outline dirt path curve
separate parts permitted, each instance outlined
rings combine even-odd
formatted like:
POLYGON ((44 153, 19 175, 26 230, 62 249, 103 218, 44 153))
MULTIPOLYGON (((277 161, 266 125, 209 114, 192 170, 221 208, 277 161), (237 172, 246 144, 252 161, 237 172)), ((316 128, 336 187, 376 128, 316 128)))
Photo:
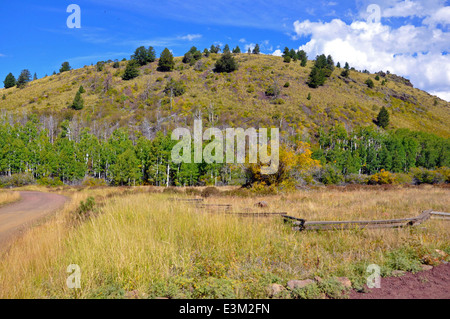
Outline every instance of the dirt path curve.
POLYGON ((68 199, 67 197, 56 194, 32 191, 20 191, 21 200, 17 202, 0 207, 0 250, 6 247, 9 240, 31 225, 47 215, 52 213, 61 208, 68 199))
POLYGON ((393 277, 381 278, 381 288, 368 289, 370 293, 359 293, 354 291, 349 295, 350 299, 450 299, 450 263, 437 266, 430 270, 422 271, 415 274, 408 273, 400 277, 393 277))

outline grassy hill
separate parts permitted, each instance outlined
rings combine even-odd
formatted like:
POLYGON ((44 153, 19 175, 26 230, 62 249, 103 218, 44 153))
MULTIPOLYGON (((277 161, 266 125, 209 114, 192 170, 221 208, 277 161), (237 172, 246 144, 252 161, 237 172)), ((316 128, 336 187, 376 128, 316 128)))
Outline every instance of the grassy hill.
POLYGON ((192 125, 193 114, 202 113, 205 123, 209 121, 224 127, 268 126, 273 125, 280 127, 288 134, 298 133, 307 139, 321 127, 343 122, 348 129, 358 125, 372 125, 381 107, 386 105, 391 116, 391 126, 429 132, 446 138, 450 137, 450 103, 411 86, 407 80, 392 74, 388 74, 375 81, 375 75, 351 70, 349 78, 340 77, 342 69, 336 68, 324 86, 312 90, 306 83, 314 61, 309 61, 306 67, 302 67, 299 62, 284 63, 281 57, 263 55, 235 54, 240 69, 232 73, 217 74, 213 72, 215 61, 221 55, 211 54, 209 58, 204 57, 192 66, 182 63, 181 57, 175 58, 176 64, 174 72, 157 72, 157 61, 140 68, 140 76, 129 81, 121 80, 127 62, 120 62, 120 68, 113 68, 113 63, 108 63, 100 73, 95 65, 65 72, 30 82, 24 89, 13 88, 0 90, 0 110, 17 115, 36 113, 42 119, 51 116, 58 122, 67 119, 75 119, 82 126, 94 127, 99 130, 109 127, 128 126, 132 130, 142 130, 143 123, 155 130, 164 130, 179 126, 192 125), (186 88, 184 95, 172 98, 163 92, 170 79, 181 80, 186 88), (68 108, 81 84, 87 92, 82 95, 86 105, 83 110, 77 111, 68 108), (278 86, 282 92, 276 97, 266 96, 265 91, 272 85, 278 86), (371 90, 364 82, 370 77, 376 85, 371 90), (382 86, 383 79, 388 81, 382 86))

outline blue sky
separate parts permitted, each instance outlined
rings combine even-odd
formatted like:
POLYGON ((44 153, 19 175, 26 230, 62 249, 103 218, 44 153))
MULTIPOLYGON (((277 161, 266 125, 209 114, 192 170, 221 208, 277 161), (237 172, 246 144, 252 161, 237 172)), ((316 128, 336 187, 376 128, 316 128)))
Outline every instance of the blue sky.
POLYGON ((22 69, 28 69, 40 77, 58 70, 62 62, 69 61, 72 67, 76 68, 103 60, 128 58, 139 45, 154 46, 158 54, 167 46, 177 56, 183 55, 193 44, 202 50, 214 43, 223 45, 227 43, 232 47, 239 45, 242 51, 258 42, 264 54, 276 54, 286 46, 305 49, 312 58, 319 53, 331 54, 338 60, 347 61, 358 69, 366 68, 373 72, 387 69, 411 79, 416 86, 450 100, 450 62, 448 54, 450 39, 450 12, 449 1, 434 0, 428 1, 365 0, 351 1, 280 1, 240 0, 203 1, 103 0, 77 1, 45 0, 39 1, 23 0, 19 1, 2 1, 0 15, 0 82, 10 71, 17 77, 22 69), (72 3, 81 6, 81 29, 71 29, 67 27, 67 6, 72 3), (381 10, 380 23, 368 24, 367 6, 375 3, 381 10), (415 67, 416 64, 425 64, 422 69, 415 67))

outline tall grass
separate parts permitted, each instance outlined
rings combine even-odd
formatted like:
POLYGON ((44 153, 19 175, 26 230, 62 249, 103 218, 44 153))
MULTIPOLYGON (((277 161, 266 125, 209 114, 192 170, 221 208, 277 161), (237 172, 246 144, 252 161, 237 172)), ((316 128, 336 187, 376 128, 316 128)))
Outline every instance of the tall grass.
MULTIPOLYGON (((141 193, 109 198, 98 216, 76 226, 66 221, 74 206, 89 193, 81 191, 74 194, 74 199, 56 219, 28 234, 0 260, 0 297, 28 297, 97 298, 122 297, 126 291, 135 290, 148 297, 227 298, 264 298, 268 296, 265 288, 271 283, 286 284, 287 280, 312 278, 317 275, 327 279, 337 276, 347 276, 358 286, 364 282, 366 266, 373 263, 381 265, 384 275, 395 269, 416 270, 422 256, 436 249, 450 251, 450 235, 447 222, 431 220, 417 228, 312 232, 295 232, 285 225, 279 217, 265 218, 238 217, 197 209, 195 205, 169 200, 174 195, 141 193), (79 264, 82 276, 82 288, 77 291, 66 288, 66 269, 69 264, 79 264)), ((207 198, 208 203, 231 203, 236 211, 283 211, 312 220, 371 219, 417 216, 423 209, 449 210, 449 190, 441 188, 423 187, 419 188, 404 188, 361 190, 344 192, 333 189, 297 192, 293 194, 257 198, 217 197, 207 198), (252 205, 260 200, 267 200, 270 208, 258 209, 252 205)))
POLYGON ((0 190, 0 206, 8 204, 19 200, 20 198, 20 194, 17 192, 10 191, 0 190))

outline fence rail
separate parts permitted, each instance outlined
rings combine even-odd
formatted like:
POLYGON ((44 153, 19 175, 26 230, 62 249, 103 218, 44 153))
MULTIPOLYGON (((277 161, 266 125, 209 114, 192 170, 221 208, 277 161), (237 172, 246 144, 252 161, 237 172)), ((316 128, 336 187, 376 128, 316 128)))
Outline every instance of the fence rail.
POLYGON ((283 215, 284 221, 291 224, 294 230, 302 231, 305 230, 334 230, 357 229, 355 228, 364 229, 391 228, 399 228, 419 225, 432 217, 436 217, 441 219, 450 220, 450 213, 438 212, 427 210, 422 212, 418 217, 407 218, 384 220, 372 220, 350 221, 308 221, 304 219, 287 215, 283 215))

